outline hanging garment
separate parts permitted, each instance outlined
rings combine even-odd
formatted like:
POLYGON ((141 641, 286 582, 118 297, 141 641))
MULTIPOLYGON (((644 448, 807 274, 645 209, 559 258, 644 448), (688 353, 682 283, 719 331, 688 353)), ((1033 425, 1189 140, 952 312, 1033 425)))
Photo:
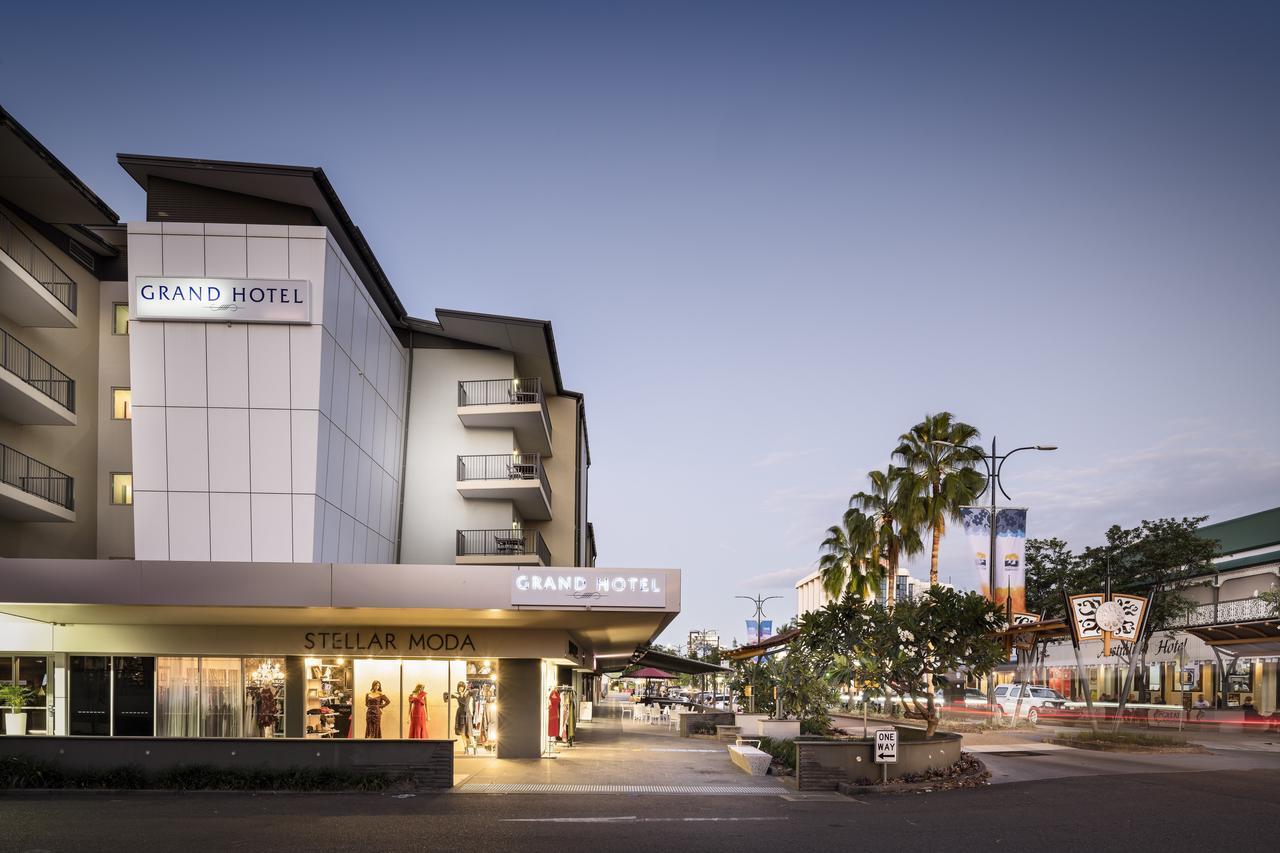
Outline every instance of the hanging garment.
POLYGON ((559 691, 553 688, 549 695, 548 716, 548 726, 547 733, 549 737, 554 738, 559 737, 560 723, 560 705, 561 701, 559 691))
POLYGON ((576 703, 575 692, 570 688, 563 688, 561 692, 561 738, 572 744, 576 729, 576 703))
POLYGON ((425 739, 427 735, 427 721, 426 698, 425 693, 414 693, 409 696, 410 710, 410 725, 408 737, 412 739, 425 739))
POLYGON ((265 729, 274 728, 278 712, 278 702, 274 691, 269 687, 262 687, 258 692, 256 699, 256 708, 255 721, 259 729, 265 729))
POLYGON ((370 739, 382 739, 381 725, 382 709, 391 703, 384 693, 375 697, 371 694, 366 694, 366 727, 365 738, 370 739))
POLYGON ((457 708, 455 714, 454 732, 459 737, 467 735, 467 717, 466 698, 465 693, 460 693, 455 696, 457 703, 457 708))

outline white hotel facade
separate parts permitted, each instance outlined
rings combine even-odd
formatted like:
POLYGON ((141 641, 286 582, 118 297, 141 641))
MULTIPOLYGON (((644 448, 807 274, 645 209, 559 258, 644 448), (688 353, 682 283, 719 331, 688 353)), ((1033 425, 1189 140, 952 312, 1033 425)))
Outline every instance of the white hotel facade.
POLYGON ((146 221, 124 223, 10 115, 0 112, 0 455, 0 680, 29 687, 28 732, 57 736, 363 738, 368 727, 361 701, 376 676, 391 702, 380 722, 383 738, 406 737, 413 723, 407 695, 420 682, 428 693, 425 740, 454 740, 459 754, 546 755, 556 747, 548 697, 562 688, 589 700, 600 657, 629 655, 657 635, 679 610, 679 571, 599 569, 588 509, 590 455, 583 395, 565 387, 549 322, 441 309, 432 320, 410 316, 321 169, 127 155, 117 160, 147 193, 146 221), (477 699, 494 715, 481 730, 457 717, 477 699), (258 719, 266 692, 279 701, 274 720, 258 719))

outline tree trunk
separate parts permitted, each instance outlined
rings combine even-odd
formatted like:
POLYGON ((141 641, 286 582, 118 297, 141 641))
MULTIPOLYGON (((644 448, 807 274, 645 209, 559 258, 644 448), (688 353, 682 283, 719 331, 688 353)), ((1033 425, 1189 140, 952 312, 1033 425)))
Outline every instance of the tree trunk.
POLYGON ((926 738, 932 738, 936 732, 939 722, 939 711, 935 704, 933 693, 929 691, 927 698, 926 738))
POLYGON ((891 544, 889 548, 886 587, 886 594, 885 605, 887 609, 892 609, 896 598, 896 585, 898 554, 898 549, 896 544, 891 544))
POLYGON ((939 521, 939 524, 935 525, 932 532, 932 545, 930 569, 930 582, 931 586, 938 586, 938 567, 940 546, 940 542, 944 532, 943 523, 939 521))

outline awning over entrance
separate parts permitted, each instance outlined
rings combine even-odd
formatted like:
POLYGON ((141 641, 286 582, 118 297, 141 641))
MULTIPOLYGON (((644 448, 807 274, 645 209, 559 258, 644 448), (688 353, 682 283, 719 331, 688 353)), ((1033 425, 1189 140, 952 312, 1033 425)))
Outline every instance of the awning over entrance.
POLYGON ((724 653, 722 657, 728 660, 746 660, 764 654, 769 654, 781 651, 783 647, 790 644, 800 633, 800 629, 791 629, 752 645, 742 646, 724 653))
POLYGON ((1280 619, 1269 619, 1231 624, 1193 627, 1186 629, 1188 633, 1201 639, 1211 648, 1234 657, 1241 656, 1247 657, 1280 655, 1280 619))
POLYGON ((618 659, 602 664, 602 672, 621 671, 635 666, 662 671, 662 675, 644 675, 642 670, 628 673, 626 677, 633 678, 652 678, 671 677, 671 673, 696 675, 710 673, 728 673, 732 671, 728 668, 707 662, 691 659, 654 649, 646 645, 637 646, 630 659, 618 659))

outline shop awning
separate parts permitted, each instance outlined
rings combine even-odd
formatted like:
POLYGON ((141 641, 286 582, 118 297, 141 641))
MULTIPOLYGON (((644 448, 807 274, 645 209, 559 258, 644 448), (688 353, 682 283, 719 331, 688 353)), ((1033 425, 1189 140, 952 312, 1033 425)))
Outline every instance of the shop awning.
POLYGON ((1268 619, 1231 624, 1187 628, 1186 632, 1201 639, 1209 646, 1232 656, 1267 656, 1280 655, 1280 619, 1268 619))
POLYGON ((764 654, 769 654, 781 651, 783 647, 790 644, 800 633, 800 629, 792 629, 754 644, 740 647, 723 653, 722 657, 727 660, 746 660, 764 654))
MULTIPOLYGON (((633 667, 649 668, 666 673, 668 678, 673 677, 670 673, 697 675, 709 673, 729 673, 732 669, 707 662, 688 658, 654 649, 646 645, 640 645, 628 659, 618 658, 613 661, 601 662, 602 671, 618 671, 633 667)), ((628 673, 625 678, 663 677, 639 675, 640 671, 628 673)))
POLYGON ((645 679, 672 680, 678 678, 678 676, 652 667, 644 667, 630 672, 624 672, 622 677, 634 679, 645 679))

